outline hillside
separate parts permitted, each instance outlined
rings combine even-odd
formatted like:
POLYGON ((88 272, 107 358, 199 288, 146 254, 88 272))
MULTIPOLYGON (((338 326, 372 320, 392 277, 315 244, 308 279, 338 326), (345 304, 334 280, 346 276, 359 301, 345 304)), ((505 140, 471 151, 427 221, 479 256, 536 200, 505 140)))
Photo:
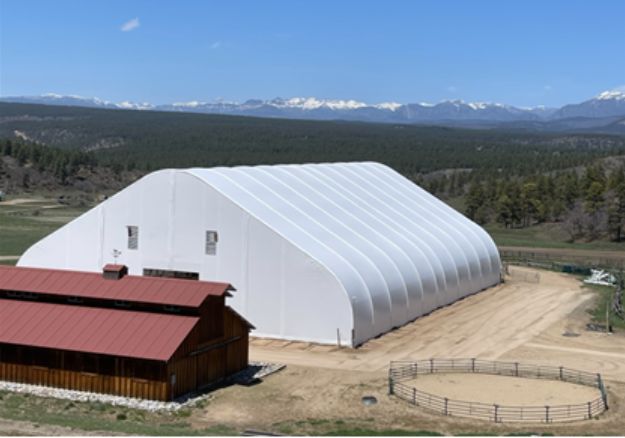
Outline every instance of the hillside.
POLYGON ((0 138, 17 137, 61 148, 94 152, 102 164, 146 171, 166 167, 175 167, 372 160, 386 163, 412 179, 421 174, 444 169, 471 169, 492 174, 501 172, 522 174, 568 168, 585 164, 591 159, 619 154, 625 152, 625 137, 607 135, 555 133, 527 133, 497 130, 482 130, 410 125, 372 124, 351 122, 310 121, 148 111, 135 111, 5 103, 0 103, 0 138))

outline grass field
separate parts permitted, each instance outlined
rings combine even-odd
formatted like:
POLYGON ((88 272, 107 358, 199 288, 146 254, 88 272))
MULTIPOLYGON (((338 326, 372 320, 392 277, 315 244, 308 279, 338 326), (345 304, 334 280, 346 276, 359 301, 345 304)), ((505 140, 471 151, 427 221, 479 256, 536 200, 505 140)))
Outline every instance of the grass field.
POLYGON ((568 237, 561 229, 560 225, 555 223, 545 223, 526 228, 507 229, 498 224, 489 224, 485 228, 493 238, 498 246, 511 246, 530 247, 571 249, 621 251, 625 251, 625 243, 620 243, 603 240, 598 240, 590 242, 577 242, 571 243, 567 241, 568 237))
POLYGON ((37 428, 41 430, 41 435, 46 435, 46 426, 59 426, 83 431, 140 435, 164 435, 169 436, 192 435, 235 435, 237 431, 226 426, 218 425, 206 428, 192 428, 190 423, 184 420, 191 415, 190 410, 184 410, 173 413, 152 413, 120 407, 102 403, 75 402, 50 398, 45 398, 3 391, 0 395, 0 419, 21 421, 28 420, 34 422, 37 428))
POLYGON ((31 245, 84 212, 89 207, 76 207, 59 204, 55 199, 49 199, 36 197, 28 199, 10 199, 5 202, 0 203, 0 257, 4 257, 0 262, 10 264, 14 263, 13 259, 8 259, 9 256, 19 256, 31 245))
MULTIPOLYGON (((588 311, 592 316, 592 321, 599 324, 605 324, 606 320, 606 308, 610 307, 615 293, 615 289, 616 288, 598 285, 585 285, 585 287, 595 291, 597 297, 592 308, 588 311)), ((625 321, 611 312, 609 312, 609 317, 610 323, 614 329, 625 329, 625 321)))

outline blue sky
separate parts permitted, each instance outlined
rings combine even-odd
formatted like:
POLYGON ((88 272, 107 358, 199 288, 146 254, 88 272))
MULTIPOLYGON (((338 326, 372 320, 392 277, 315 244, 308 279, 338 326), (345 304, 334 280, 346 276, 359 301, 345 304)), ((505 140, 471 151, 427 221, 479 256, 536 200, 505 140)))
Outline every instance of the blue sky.
POLYGON ((94 96, 113 101, 127 100, 160 103, 195 100, 211 101, 218 98, 241 101, 250 98, 313 96, 321 98, 356 99, 371 103, 394 101, 402 103, 456 99, 503 102, 523 106, 543 104, 553 106, 584 100, 604 90, 625 86, 625 1, 555 1, 317 1, 132 1, 0 0, 0 96, 33 95, 50 92, 94 96))

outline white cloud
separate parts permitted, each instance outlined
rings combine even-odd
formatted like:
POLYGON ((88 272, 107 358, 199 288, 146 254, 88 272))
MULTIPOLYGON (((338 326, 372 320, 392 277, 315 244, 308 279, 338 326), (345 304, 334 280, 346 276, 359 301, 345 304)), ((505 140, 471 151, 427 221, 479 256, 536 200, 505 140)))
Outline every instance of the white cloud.
POLYGON ((210 47, 211 50, 215 50, 221 47, 222 43, 220 41, 216 41, 211 44, 210 47))
POLYGON ((121 26, 120 30, 124 32, 128 32, 133 30, 139 27, 140 26, 140 22, 138 18, 134 18, 126 22, 121 26))

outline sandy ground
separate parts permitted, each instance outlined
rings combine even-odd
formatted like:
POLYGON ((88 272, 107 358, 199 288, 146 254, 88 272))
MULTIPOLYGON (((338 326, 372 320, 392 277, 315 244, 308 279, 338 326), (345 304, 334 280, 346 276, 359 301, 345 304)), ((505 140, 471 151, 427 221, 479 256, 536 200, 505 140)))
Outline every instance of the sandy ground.
MULTIPOLYGON (((505 433, 531 430, 559 434, 621 435, 625 429, 625 336, 589 332, 585 330, 592 293, 583 288, 579 280, 572 276, 511 266, 511 274, 506 283, 461 300, 355 349, 254 338, 251 343, 251 359, 286 363, 285 370, 252 387, 232 387, 216 391, 208 407, 192 421, 199 427, 221 424, 279 432, 289 432, 289 424, 296 423, 298 432, 307 422, 348 423, 366 427, 362 422, 371 421, 375 428, 427 429, 450 434, 468 433, 505 433), (610 410, 597 420, 555 425, 500 425, 477 420, 452 418, 426 412, 387 394, 387 373, 389 361, 399 359, 422 359, 431 357, 471 357, 564 366, 603 374, 609 393, 610 410), (361 397, 366 395, 375 395, 380 403, 371 407, 362 406, 361 397), (575 337, 562 336, 565 332, 579 334, 575 337)), ((557 382, 529 381, 526 391, 515 387, 503 392, 510 395, 526 392, 528 398, 553 399, 563 396, 557 382)), ((502 394, 492 382, 493 376, 481 376, 490 383, 466 381, 463 391, 474 392, 470 385, 478 385, 486 401, 502 394)), ((577 397, 587 398, 589 388, 567 385, 567 401, 577 397)))
POLYGON ((581 404, 600 398, 600 391, 596 388, 557 381, 478 374, 458 373, 456 374, 427 374, 401 383, 423 392, 455 400, 477 402, 510 406, 535 406, 581 404))
POLYGON ((250 359, 338 369, 385 372, 391 360, 438 358, 472 358, 510 360, 520 360, 528 363, 562 365, 571 368, 603 373, 605 377, 625 382, 625 336, 587 332, 584 327, 587 318, 582 308, 592 296, 592 292, 581 287, 581 283, 574 277, 547 271, 540 271, 519 267, 511 267, 511 274, 506 283, 471 296, 416 320, 405 326, 368 342, 358 349, 340 349, 336 347, 253 338, 250 349, 250 359), (567 330, 577 332, 579 337, 565 337, 561 335, 567 330))
POLYGON ((43 202, 47 202, 50 200, 43 198, 15 198, 13 199, 5 200, 1 202, 0 201, 0 205, 15 205, 26 204, 43 202))
POLYGON ((387 394, 387 380, 385 374, 380 372, 327 369, 291 365, 279 373, 267 377, 260 383, 252 387, 233 386, 214 392, 207 406, 200 412, 191 417, 192 424, 198 428, 226 424, 241 430, 250 429, 276 433, 321 434, 343 427, 369 429, 398 429, 414 431, 425 430, 454 435, 469 434, 546 433, 561 435, 622 435, 625 430, 625 421, 623 410, 625 384, 613 382, 610 395, 610 409, 597 420, 555 424, 498 424, 481 420, 448 417, 419 408, 387 394), (361 401, 362 396, 374 396, 379 401, 375 406, 364 406, 361 401))

